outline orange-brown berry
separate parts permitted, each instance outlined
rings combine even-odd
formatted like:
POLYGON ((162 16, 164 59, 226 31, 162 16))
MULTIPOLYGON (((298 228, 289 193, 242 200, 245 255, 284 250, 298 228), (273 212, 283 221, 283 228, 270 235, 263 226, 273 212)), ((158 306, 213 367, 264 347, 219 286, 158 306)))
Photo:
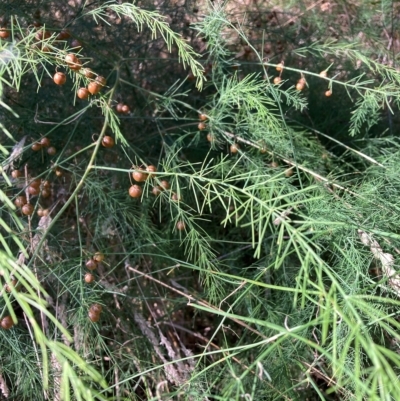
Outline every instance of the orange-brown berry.
POLYGON ((32 215, 34 210, 34 206, 32 204, 28 203, 26 203, 26 204, 22 206, 22 213, 25 215, 32 215))
POLYGON ((129 195, 134 198, 139 198, 142 194, 142 188, 138 185, 132 185, 129 189, 129 195))
POLYGON ((89 93, 88 89, 82 87, 78 89, 77 93, 77 97, 81 99, 87 99, 89 97, 89 93))
POLYGON ((86 268, 90 270, 95 270, 97 267, 97 262, 93 259, 89 259, 85 264, 86 268))
POLYGON ((235 143, 230 146, 230 152, 233 154, 239 153, 238 152, 240 148, 239 144, 235 144, 235 143))
POLYGON ((86 273, 84 277, 84 281, 89 284, 93 282, 95 279, 94 275, 90 273, 86 273))
POLYGON ((11 316, 7 316, 2 319, 0 324, 3 329, 7 330, 13 327, 14 324, 12 319, 11 316))
POLYGON ((103 261, 105 257, 103 253, 101 252, 96 252, 93 257, 93 261, 94 260, 99 263, 103 261))
POLYGON ((176 224, 176 229, 180 231, 184 231, 186 227, 185 222, 180 220, 180 222, 179 220, 176 224))
POLYGON ((102 146, 108 148, 114 147, 115 143, 114 139, 110 136, 104 136, 102 140, 102 146))

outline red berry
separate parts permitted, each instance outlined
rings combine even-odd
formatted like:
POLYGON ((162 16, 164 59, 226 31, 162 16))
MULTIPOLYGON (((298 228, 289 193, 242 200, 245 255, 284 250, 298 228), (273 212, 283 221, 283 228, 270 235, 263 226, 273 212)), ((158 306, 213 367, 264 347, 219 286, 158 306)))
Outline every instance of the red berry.
POLYGON ((39 188, 35 187, 31 185, 27 187, 27 190, 30 195, 34 196, 38 196, 40 191, 39 188))
POLYGON ((22 176, 23 175, 21 171, 19 170, 13 170, 11 173, 12 178, 18 178, 22 176))
POLYGON ((25 215, 32 215, 34 210, 34 206, 31 204, 29 203, 27 203, 22 206, 22 213, 25 215))
POLYGON ((136 171, 132 173, 132 178, 137 182, 143 182, 147 180, 148 176, 148 174, 142 171, 136 171))
MULTIPOLYGON (((157 170, 155 166, 153 165, 149 165, 149 167, 148 165, 146 169, 147 171, 147 172, 151 173, 155 173, 157 170)), ((154 174, 149 174, 149 178, 153 178, 154 174)))
POLYGON ((138 185, 132 185, 129 189, 129 194, 131 197, 136 198, 140 197, 142 194, 142 188, 138 185))
POLYGON ((106 82, 106 78, 102 76, 97 76, 95 80, 100 86, 105 86, 107 81, 106 82))
POLYGON ((46 137, 45 137, 40 140, 40 144, 44 147, 49 147, 50 145, 50 140, 46 137))
POLYGON ((121 112, 125 114, 129 114, 130 113, 130 109, 129 106, 124 104, 122 107, 121 112))
POLYGON ((56 72, 53 77, 53 81, 58 85, 64 85, 66 81, 67 78, 65 74, 61 72, 56 72))
POLYGON ((160 186, 155 186, 154 188, 153 186, 152 193, 153 195, 157 196, 161 194, 162 190, 160 186))
POLYGON ((84 67, 83 72, 85 76, 85 77, 90 79, 94 78, 94 74, 92 70, 89 68, 85 68, 84 67))
POLYGON ((94 260, 99 263, 103 261, 105 257, 104 258, 104 254, 100 252, 96 252, 93 257, 93 261, 94 260))
POLYGON ((100 93, 101 87, 97 82, 93 81, 89 83, 88 87, 88 91, 93 95, 100 93))
POLYGON ((87 99, 89 97, 89 93, 88 89, 84 88, 79 88, 77 92, 77 96, 81 99, 87 99))
POLYGON ((27 200, 26 196, 18 196, 14 201, 15 206, 20 208, 24 206, 26 203, 27 205, 27 200))
POLYGON ((170 183, 168 181, 164 180, 160 182, 160 187, 164 190, 168 190, 170 187, 170 183))
POLYGON ((51 194, 51 190, 48 188, 44 188, 41 193, 41 196, 44 198, 48 198, 51 194))
POLYGON ((185 222, 183 221, 178 221, 176 224, 176 229, 180 231, 184 231, 186 227, 185 222))
POLYGON ((102 311, 102 305, 96 303, 91 305, 90 310, 91 311, 96 314, 100 314, 102 311))
POLYGON ((96 313, 90 310, 88 314, 89 318, 92 322, 98 322, 100 318, 100 314, 96 314, 96 313))
POLYGON ((57 40, 65 40, 69 38, 70 37, 70 33, 66 30, 62 30, 62 32, 61 30, 57 36, 57 40))
POLYGON ((68 65, 76 63, 78 60, 78 59, 75 54, 71 53, 70 53, 66 55, 64 60, 68 65))
POLYGON ((87 269, 91 270, 95 270, 97 267, 97 262, 95 260, 91 259, 89 259, 86 263, 85 265, 87 269))
POLYGON ((40 143, 34 143, 31 148, 32 148, 33 151, 37 151, 41 150, 42 146, 40 143))
POLYGON ((10 32, 4 28, 0 28, 0 38, 5 39, 9 37, 10 36, 10 32))
POLYGON ((233 154, 239 153, 238 152, 240 148, 239 144, 232 144, 230 147, 230 152, 233 154))
POLYGON ((89 284, 93 282, 95 279, 94 275, 93 275, 90 273, 86 273, 84 277, 84 281, 89 284))
POLYGON ((110 136, 104 136, 102 140, 102 146, 108 148, 114 147, 115 143, 114 139, 110 136))
POLYGON ((54 156, 57 152, 56 148, 52 146, 50 146, 49 148, 48 146, 47 152, 49 155, 54 156))
POLYGON ((2 319, 0 324, 3 329, 7 330, 11 328, 14 324, 12 319, 11 316, 7 316, 2 319))

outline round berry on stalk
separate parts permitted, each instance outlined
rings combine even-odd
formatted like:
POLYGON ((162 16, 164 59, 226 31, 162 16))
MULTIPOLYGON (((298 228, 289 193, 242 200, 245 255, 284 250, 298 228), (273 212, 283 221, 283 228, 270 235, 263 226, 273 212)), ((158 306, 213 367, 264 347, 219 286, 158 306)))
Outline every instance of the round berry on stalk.
POLYGON ((95 323, 99 321, 100 319, 100 314, 97 314, 91 310, 89 310, 88 316, 91 321, 95 323))
POLYGON ((121 112, 125 114, 129 114, 130 113, 130 109, 128 105, 124 104, 122 107, 121 112))
POLYGON ((30 186, 34 187, 39 189, 42 181, 40 180, 42 179, 35 179, 30 182, 30 186))
POLYGON ((99 263, 103 261, 105 257, 103 253, 101 252, 96 252, 93 257, 93 261, 94 260, 99 263))
POLYGON ((143 182, 147 180, 148 176, 148 174, 141 170, 142 171, 136 171, 132 173, 132 178, 137 182, 143 182))
POLYGON ((87 99, 89 97, 89 93, 88 89, 82 87, 78 89, 77 94, 78 98, 83 99, 87 99))
POLYGON ((57 40, 65 40, 69 38, 70 37, 70 33, 66 30, 62 30, 62 32, 61 30, 57 36, 57 40))
POLYGON ((50 140, 46 137, 45 137, 40 140, 40 144, 44 147, 49 147, 50 145, 50 140))
POLYGON ((170 187, 170 183, 166 180, 164 180, 160 182, 160 187, 164 190, 168 190, 170 187))
POLYGON ((49 148, 48 146, 47 152, 50 156, 54 156, 57 152, 56 148, 54 146, 50 146, 49 148))
POLYGON ((233 154, 239 153, 238 152, 240 148, 239 144, 234 143, 234 145, 233 143, 230 147, 230 152, 233 154))
POLYGON ((93 81, 89 83, 88 87, 88 91, 93 95, 100 93, 101 87, 97 82, 93 81))
POLYGON ((24 206, 26 203, 27 205, 27 200, 26 196, 18 196, 14 201, 15 206, 20 208, 24 206))
POLYGON ((105 86, 107 82, 105 77, 101 76, 97 76, 95 80, 99 85, 103 87, 104 86, 105 86))
POLYGON ((9 293, 11 292, 13 288, 17 291, 18 290, 17 285, 18 281, 16 279, 12 279, 10 283, 11 284, 6 284, 5 286, 5 290, 9 293))
POLYGON ((129 195, 134 198, 139 198, 142 194, 142 188, 138 185, 132 185, 129 189, 129 195))
POLYGON ((181 196, 175 193, 173 193, 172 198, 173 201, 180 201, 182 200, 181 196))
POLYGON ((153 178, 154 176, 155 175, 150 173, 154 173, 158 171, 157 170, 155 166, 153 165, 149 165, 148 167, 147 165, 146 171, 151 174, 149 174, 149 178, 153 178))
POLYGON ((300 82, 299 81, 296 85, 296 90, 301 91, 304 89, 304 84, 300 82))
POLYGON ((202 113, 200 114, 199 115, 199 120, 202 121, 206 121, 208 119, 206 115, 202 113))
POLYGON ((19 170, 13 170, 11 173, 12 178, 19 178, 23 175, 21 171, 19 170))
POLYGON ((123 113, 123 109, 124 105, 123 103, 118 103, 116 106, 116 112, 119 113, 123 113))
POLYGON ((160 195, 162 191, 162 188, 159 186, 154 186, 152 189, 152 194, 156 196, 160 195))
POLYGON ((91 311, 96 314, 100 314, 102 311, 102 305, 96 303, 91 305, 90 310, 91 311))
POLYGON ((327 97, 330 97, 332 95, 332 91, 331 90, 327 90, 325 93, 326 98, 327 97))
POLYGON ((5 39, 9 37, 10 36, 10 32, 4 28, 0 27, 0 38, 5 39))
POLYGON ((198 125, 198 129, 201 130, 207 129, 206 128, 206 124, 204 122, 200 122, 198 125))
POLYGON ((97 267, 97 262, 93 259, 89 259, 85 264, 86 268, 90 270, 95 270, 97 267))
POLYGON ((81 61, 77 58, 75 54, 71 53, 70 53, 65 56, 65 59, 64 59, 67 64, 69 68, 76 71, 81 69, 82 67, 81 61))
POLYGON ((32 215, 34 210, 34 206, 31 204, 29 203, 27 203, 22 206, 22 213, 25 215, 32 215))
POLYGON ((3 329, 7 330, 12 328, 14 324, 12 319, 11 316, 7 316, 2 319, 0 324, 3 329))
POLYGON ((186 227, 185 222, 183 221, 178 221, 176 224, 176 229, 180 231, 184 231, 186 227))
POLYGON ((283 63, 279 63, 278 65, 277 63, 276 69, 279 73, 280 72, 283 70, 283 63))
POLYGON ((60 85, 64 85, 66 81, 67 77, 66 76, 63 72, 56 72, 53 77, 53 80, 55 84, 60 85))
POLYGON ((327 76, 327 72, 328 71, 325 70, 321 71, 319 75, 324 78, 328 77, 327 76))
POLYGON ((44 198, 48 198, 51 194, 51 190, 48 188, 43 188, 42 193, 41 191, 41 196, 44 198))
POLYGON ((82 70, 86 78, 92 79, 95 76, 93 72, 90 68, 85 68, 82 70))
POLYGON ((94 275, 90 273, 86 273, 84 277, 84 281, 89 284, 93 282, 95 279, 94 275))
POLYGON ((104 136, 102 140, 102 146, 108 148, 114 147, 115 143, 114 139, 110 136, 104 136))
POLYGON ((293 168, 293 167, 286 170, 285 171, 285 176, 288 177, 289 177, 293 175, 293 168))
POLYGON ((28 193, 33 196, 38 196, 40 192, 39 188, 35 187, 36 186, 29 185, 27 188, 28 193))
POLYGON ((31 148, 32 148, 32 150, 36 152, 36 151, 40 151, 42 148, 42 147, 41 143, 34 143, 31 148))

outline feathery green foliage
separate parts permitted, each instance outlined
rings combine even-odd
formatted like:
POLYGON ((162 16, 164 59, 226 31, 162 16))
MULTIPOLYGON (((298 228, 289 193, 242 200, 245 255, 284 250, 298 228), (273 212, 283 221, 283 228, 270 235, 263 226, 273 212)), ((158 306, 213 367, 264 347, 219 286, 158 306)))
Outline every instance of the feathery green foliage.
POLYGON ((172 1, 134 3, 111 1, 81 4, 29 1, 9 9, 0 4, 0 32, 10 32, 0 42, 1 143, 0 220, 1 315, 0 392, 5 399, 114 400, 335 400, 400 400, 399 308, 400 282, 396 267, 399 252, 398 215, 400 145, 396 136, 400 75, 396 66, 395 2, 268 2, 246 8, 239 2, 216 2, 182 5, 172 1), (99 84, 99 92, 80 100, 77 90, 99 84), (66 73, 66 84, 58 87, 52 80, 56 70, 66 73), (66 55, 73 53, 84 66, 79 70, 65 60, 66 55), (34 206, 27 214, 22 203, 34 206), (40 142, 39 151, 31 149, 40 142))

